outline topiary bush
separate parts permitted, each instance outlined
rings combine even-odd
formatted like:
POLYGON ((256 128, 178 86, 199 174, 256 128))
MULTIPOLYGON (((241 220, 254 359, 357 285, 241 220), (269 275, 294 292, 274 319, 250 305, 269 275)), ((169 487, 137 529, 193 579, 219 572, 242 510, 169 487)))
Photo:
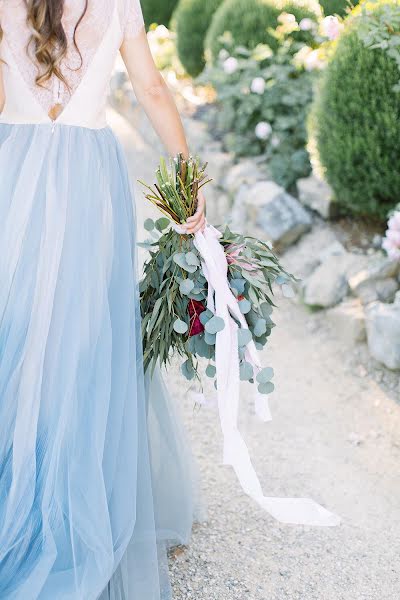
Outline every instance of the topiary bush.
POLYGON ((348 11, 351 6, 356 6, 360 0, 320 0, 320 3, 323 9, 324 14, 327 16, 336 14, 340 16, 344 16, 348 11))
MULTIPOLYGON (((352 18, 338 42, 322 80, 311 120, 318 153, 317 158, 326 171, 326 178, 335 191, 338 203, 347 210, 355 214, 378 216, 383 219, 389 210, 398 202, 400 185, 400 92, 396 90, 400 75, 399 66, 390 51, 369 47, 361 35, 365 25, 362 20, 352 18)), ((399 6, 394 3, 393 10, 399 11, 399 6)), ((383 29, 387 20, 386 16, 382 21, 383 29)), ((383 35, 389 35, 387 27, 383 35)), ((376 4, 379 11, 382 4, 376 4)))
POLYGON ((168 26, 173 12, 178 0, 141 0, 144 19, 147 27, 148 27, 153 23, 161 24, 168 26))
MULTIPOLYGON (((267 43, 272 49, 276 49, 279 43, 276 37, 268 32, 269 28, 275 29, 278 24, 278 17, 283 12, 294 14, 298 22, 305 18, 317 21, 320 14, 320 7, 317 1, 309 0, 224 0, 214 15, 207 33, 205 45, 208 59, 214 61, 217 57, 220 50, 224 45, 220 38, 225 32, 229 32, 235 43, 251 49, 260 43, 267 43)), ((293 38, 297 41, 310 42, 310 31, 300 31, 293 34, 293 38)))
POLYGON ((174 13, 173 21, 177 36, 177 51, 182 64, 189 75, 195 77, 201 73, 205 65, 204 50, 205 52, 204 43, 206 34, 213 16, 222 1, 223 0, 180 0, 174 13))

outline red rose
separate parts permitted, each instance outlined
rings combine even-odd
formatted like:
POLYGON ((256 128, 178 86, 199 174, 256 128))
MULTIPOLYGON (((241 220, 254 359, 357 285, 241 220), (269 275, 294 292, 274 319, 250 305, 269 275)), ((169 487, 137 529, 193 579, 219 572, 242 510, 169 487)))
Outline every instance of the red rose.
POLYGON ((190 324, 189 337, 202 333, 204 331, 204 327, 200 320, 199 315, 207 309, 202 302, 193 299, 189 299, 188 310, 190 318, 190 324))

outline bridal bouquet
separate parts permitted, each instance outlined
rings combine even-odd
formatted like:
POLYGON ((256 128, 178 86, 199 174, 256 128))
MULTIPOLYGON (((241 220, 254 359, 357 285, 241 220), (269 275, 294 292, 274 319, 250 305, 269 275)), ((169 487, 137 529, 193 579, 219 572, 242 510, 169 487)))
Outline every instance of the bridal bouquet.
POLYGON ((154 241, 141 244, 150 250, 150 257, 145 264, 144 273, 140 286, 144 359, 145 368, 154 368, 157 363, 167 364, 174 351, 183 357, 182 372, 188 380, 196 379, 201 383, 199 357, 207 360, 205 374, 214 379, 217 389, 225 384, 218 375, 218 339, 222 352, 222 360, 228 364, 230 352, 241 379, 257 384, 259 394, 267 394, 273 391, 273 370, 269 367, 261 368, 256 351, 264 347, 274 325, 271 317, 273 308, 273 284, 282 285, 285 296, 291 292, 290 281, 295 278, 283 269, 268 243, 230 231, 228 226, 217 228, 207 224, 205 230, 194 235, 184 233, 180 227, 196 210, 197 191, 209 182, 205 171, 207 165, 201 165, 198 159, 190 157, 187 161, 179 154, 167 165, 163 159, 156 172, 157 182, 153 187, 141 182, 147 189, 146 197, 165 215, 156 221, 149 219, 145 222, 145 228, 150 231, 154 241))

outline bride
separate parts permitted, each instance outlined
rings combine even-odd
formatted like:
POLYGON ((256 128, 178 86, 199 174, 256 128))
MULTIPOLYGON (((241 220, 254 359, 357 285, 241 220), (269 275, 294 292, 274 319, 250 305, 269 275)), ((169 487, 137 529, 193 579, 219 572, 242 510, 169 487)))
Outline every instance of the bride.
MULTIPOLYGON (((117 53, 121 52, 137 96, 170 155, 189 152, 177 108, 151 57, 139 0, 0 0, 1 51, 0 86, 0 373, 0 595, 3 600, 157 600, 171 597, 164 551, 169 543, 186 543, 192 527, 193 507, 190 465, 169 404, 165 387, 158 373, 151 381, 143 375, 135 241, 135 219, 131 188, 122 151, 105 119, 107 88, 117 53)), ((186 224, 188 233, 204 228, 204 197, 200 194, 197 213, 186 224)))
MULTIPOLYGON (((170 155, 190 153, 174 101, 155 66, 148 45, 139 0, 0 0, 0 348, 0 599, 11 600, 171 600, 166 551, 170 544, 188 543, 195 509, 190 458, 158 370, 152 378, 143 372, 134 204, 124 156, 105 118, 107 90, 117 52, 121 52, 137 97, 170 155)), ((223 427, 231 463, 244 490, 264 509, 282 522, 317 525, 337 525, 339 518, 308 498, 266 498, 235 423, 223 427)), ((186 232, 200 235, 205 226, 205 198, 200 192, 196 214, 184 225, 186 232)), ((225 409, 233 415, 235 388, 225 409)))

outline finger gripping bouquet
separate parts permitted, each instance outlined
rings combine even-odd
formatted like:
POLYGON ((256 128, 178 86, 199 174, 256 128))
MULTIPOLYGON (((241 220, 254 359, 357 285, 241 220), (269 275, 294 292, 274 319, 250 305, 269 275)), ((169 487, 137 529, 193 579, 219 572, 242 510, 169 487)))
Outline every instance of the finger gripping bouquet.
POLYGON ((206 375, 214 379, 217 389, 227 382, 218 380, 216 348, 219 336, 226 346, 221 349, 226 363, 228 352, 236 354, 239 378, 256 384, 259 393, 267 394, 273 391, 273 370, 269 367, 261 368, 256 353, 264 347, 274 325, 271 317, 273 308, 273 284, 282 285, 285 296, 290 293, 290 281, 295 278, 283 269, 269 244, 257 239, 232 232, 228 226, 217 229, 208 224, 203 232, 188 236, 180 226, 197 211, 197 193, 209 180, 206 174, 206 164, 202 166, 197 158, 190 157, 186 160, 178 154, 168 165, 162 159, 156 172, 157 182, 153 187, 141 182, 147 189, 146 197, 166 216, 154 221, 148 218, 144 226, 151 234, 154 240, 141 245, 149 249, 150 256, 144 267, 144 276, 140 285, 144 362, 145 368, 153 370, 157 363, 168 364, 173 353, 177 352, 183 358, 182 373, 189 380, 196 379, 202 384, 198 358, 207 359, 206 375))

